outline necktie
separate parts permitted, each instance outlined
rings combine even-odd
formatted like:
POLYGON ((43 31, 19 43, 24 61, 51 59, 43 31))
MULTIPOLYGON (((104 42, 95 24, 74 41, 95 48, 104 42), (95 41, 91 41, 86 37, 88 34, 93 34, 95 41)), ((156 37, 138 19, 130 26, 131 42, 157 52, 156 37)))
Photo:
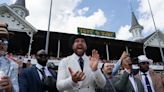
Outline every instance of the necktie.
POLYGON ((81 57, 79 59, 79 63, 82 71, 83 71, 84 61, 81 57))
POLYGON ((45 79, 46 75, 44 70, 46 69, 44 67, 40 69, 42 76, 43 77, 42 80, 45 79))
POLYGON ((147 76, 147 74, 143 74, 145 75, 145 80, 148 92, 152 92, 151 86, 147 76))

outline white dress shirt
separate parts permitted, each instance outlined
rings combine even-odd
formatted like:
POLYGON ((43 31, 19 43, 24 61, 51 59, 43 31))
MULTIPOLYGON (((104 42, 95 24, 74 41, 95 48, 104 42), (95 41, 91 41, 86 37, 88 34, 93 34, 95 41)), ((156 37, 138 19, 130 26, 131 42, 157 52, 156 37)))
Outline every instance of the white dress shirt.
MULTIPOLYGON (((148 78, 152 91, 153 92, 155 92, 154 89, 151 77, 150 76, 149 71, 145 73, 148 78)), ((148 92, 145 80, 145 76, 143 72, 140 72, 140 73, 142 77, 142 81, 145 91, 146 92, 148 92)))
MULTIPOLYGON (((138 88, 136 83, 134 79, 134 76, 132 75, 128 77, 133 87, 135 92, 138 92, 138 88)), ((129 72, 125 67, 125 71, 129 73, 129 72)))
MULTIPOLYGON (((43 66, 37 63, 36 66, 38 70, 36 71, 38 71, 40 79, 44 78, 43 77, 40 71, 39 70, 40 70, 44 67, 43 66)), ((48 69, 46 65, 44 68, 45 68, 44 71, 46 76, 52 76, 52 75, 48 69)))

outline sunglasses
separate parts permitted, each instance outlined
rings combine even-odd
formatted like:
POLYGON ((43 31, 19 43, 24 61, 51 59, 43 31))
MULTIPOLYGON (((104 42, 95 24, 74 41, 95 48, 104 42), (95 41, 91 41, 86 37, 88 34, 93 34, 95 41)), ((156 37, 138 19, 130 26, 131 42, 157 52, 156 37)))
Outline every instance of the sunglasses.
POLYGON ((8 43, 9 43, 7 39, 0 39, 0 44, 3 45, 8 45, 8 43))
POLYGON ((149 62, 142 62, 139 64, 146 65, 144 64, 149 64, 149 62))
POLYGON ((37 56, 42 57, 48 57, 48 55, 46 54, 40 54, 37 56))

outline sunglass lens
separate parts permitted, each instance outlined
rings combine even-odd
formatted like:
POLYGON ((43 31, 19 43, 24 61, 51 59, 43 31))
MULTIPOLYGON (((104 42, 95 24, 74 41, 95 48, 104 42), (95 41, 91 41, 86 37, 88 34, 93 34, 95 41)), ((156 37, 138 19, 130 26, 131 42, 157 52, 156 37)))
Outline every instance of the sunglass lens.
POLYGON ((149 62, 142 62, 141 64, 145 65, 143 64, 149 64, 149 62))
POLYGON ((0 44, 2 44, 5 45, 3 44, 7 45, 8 43, 8 41, 6 40, 0 40, 0 44))

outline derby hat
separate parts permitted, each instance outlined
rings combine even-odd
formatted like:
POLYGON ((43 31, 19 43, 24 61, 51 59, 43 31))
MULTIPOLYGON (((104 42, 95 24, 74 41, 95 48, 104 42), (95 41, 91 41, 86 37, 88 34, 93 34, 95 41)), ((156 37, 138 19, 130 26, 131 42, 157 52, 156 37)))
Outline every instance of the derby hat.
MULTIPOLYGON (((69 47, 72 48, 72 46, 74 43, 74 42, 77 38, 81 38, 85 40, 86 44, 88 45, 87 42, 88 44, 88 40, 86 36, 82 35, 74 35, 70 37, 69 42, 69 47)), ((88 47, 89 46, 87 46, 87 47, 88 47)))

